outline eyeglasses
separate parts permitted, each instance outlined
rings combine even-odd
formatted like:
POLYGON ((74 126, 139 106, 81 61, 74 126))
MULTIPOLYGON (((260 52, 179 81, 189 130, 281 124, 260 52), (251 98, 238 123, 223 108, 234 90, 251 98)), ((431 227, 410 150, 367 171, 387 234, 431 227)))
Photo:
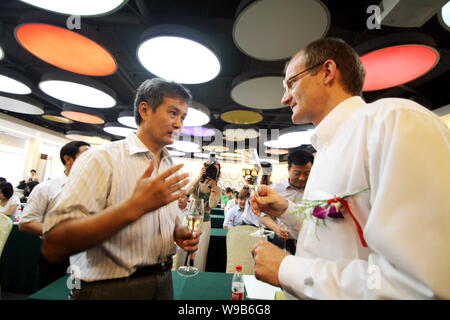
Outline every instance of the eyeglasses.
POLYGON ((293 86, 294 83, 300 79, 301 78, 298 78, 300 75, 305 73, 313 69, 322 65, 325 61, 323 61, 308 68, 292 76, 288 79, 287 80, 283 80, 283 87, 287 90, 291 90, 293 86))

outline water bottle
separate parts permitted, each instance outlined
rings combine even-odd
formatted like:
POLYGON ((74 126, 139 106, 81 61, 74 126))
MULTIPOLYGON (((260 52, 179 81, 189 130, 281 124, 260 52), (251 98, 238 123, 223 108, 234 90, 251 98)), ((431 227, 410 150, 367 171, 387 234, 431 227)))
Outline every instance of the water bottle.
POLYGON ((235 272, 233 276, 232 283, 232 295, 231 299, 234 300, 243 300, 244 298, 244 293, 245 287, 244 289, 244 284, 241 272, 243 267, 239 265, 235 267, 235 272))

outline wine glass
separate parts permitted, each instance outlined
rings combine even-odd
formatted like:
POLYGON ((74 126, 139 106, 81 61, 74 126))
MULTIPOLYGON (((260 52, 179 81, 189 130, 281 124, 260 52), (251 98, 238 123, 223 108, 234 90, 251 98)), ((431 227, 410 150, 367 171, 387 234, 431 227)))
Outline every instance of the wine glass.
MULTIPOLYGON (((249 186, 249 189, 253 192, 254 192, 256 196, 258 196, 258 192, 257 190, 261 172, 261 169, 259 163, 255 164, 253 168, 246 168, 242 169, 242 175, 244 179, 249 186)), ((266 234, 265 233, 263 226, 262 228, 261 216, 261 212, 254 212, 259 218, 259 229, 258 231, 251 234, 250 235, 254 237, 260 237, 264 238, 266 234)))
MULTIPOLYGON (((288 233, 289 231, 287 227, 284 223, 280 223, 279 226, 281 233, 288 233)), ((286 248, 286 238, 283 237, 283 250, 286 251, 287 251, 286 248)))
MULTIPOLYGON (((192 199, 189 204, 188 210, 186 214, 183 222, 187 227, 190 231, 194 233, 200 230, 203 221, 204 215, 204 204, 203 199, 192 199)), ((180 266, 177 270, 178 274, 187 277, 191 277, 197 275, 199 271, 196 267, 190 266, 190 252, 188 252, 187 261, 186 265, 180 266)))

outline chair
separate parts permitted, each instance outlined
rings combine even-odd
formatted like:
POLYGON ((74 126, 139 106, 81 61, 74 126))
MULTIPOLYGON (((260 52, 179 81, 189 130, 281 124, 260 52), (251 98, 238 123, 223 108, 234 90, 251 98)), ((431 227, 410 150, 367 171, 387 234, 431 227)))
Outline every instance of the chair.
POLYGON ((236 265, 242 265, 242 274, 254 274, 254 261, 251 252, 255 244, 259 242, 261 238, 249 236, 250 234, 258 230, 258 228, 253 226, 243 225, 245 226, 238 226, 229 228, 226 238, 227 254, 227 258, 226 273, 234 273, 236 265))

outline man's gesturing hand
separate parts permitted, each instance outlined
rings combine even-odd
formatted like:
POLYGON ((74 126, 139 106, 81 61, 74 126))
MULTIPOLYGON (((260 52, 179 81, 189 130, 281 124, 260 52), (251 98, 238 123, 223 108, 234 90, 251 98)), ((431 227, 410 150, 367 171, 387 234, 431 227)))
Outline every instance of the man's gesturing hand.
POLYGON ((149 166, 141 177, 137 182, 130 200, 135 207, 139 208, 139 216, 141 216, 148 212, 153 211, 179 198, 185 191, 179 191, 190 181, 186 178, 190 175, 186 173, 172 176, 185 165, 181 164, 172 167, 152 179, 151 176, 155 166, 154 162, 151 160, 149 166))

